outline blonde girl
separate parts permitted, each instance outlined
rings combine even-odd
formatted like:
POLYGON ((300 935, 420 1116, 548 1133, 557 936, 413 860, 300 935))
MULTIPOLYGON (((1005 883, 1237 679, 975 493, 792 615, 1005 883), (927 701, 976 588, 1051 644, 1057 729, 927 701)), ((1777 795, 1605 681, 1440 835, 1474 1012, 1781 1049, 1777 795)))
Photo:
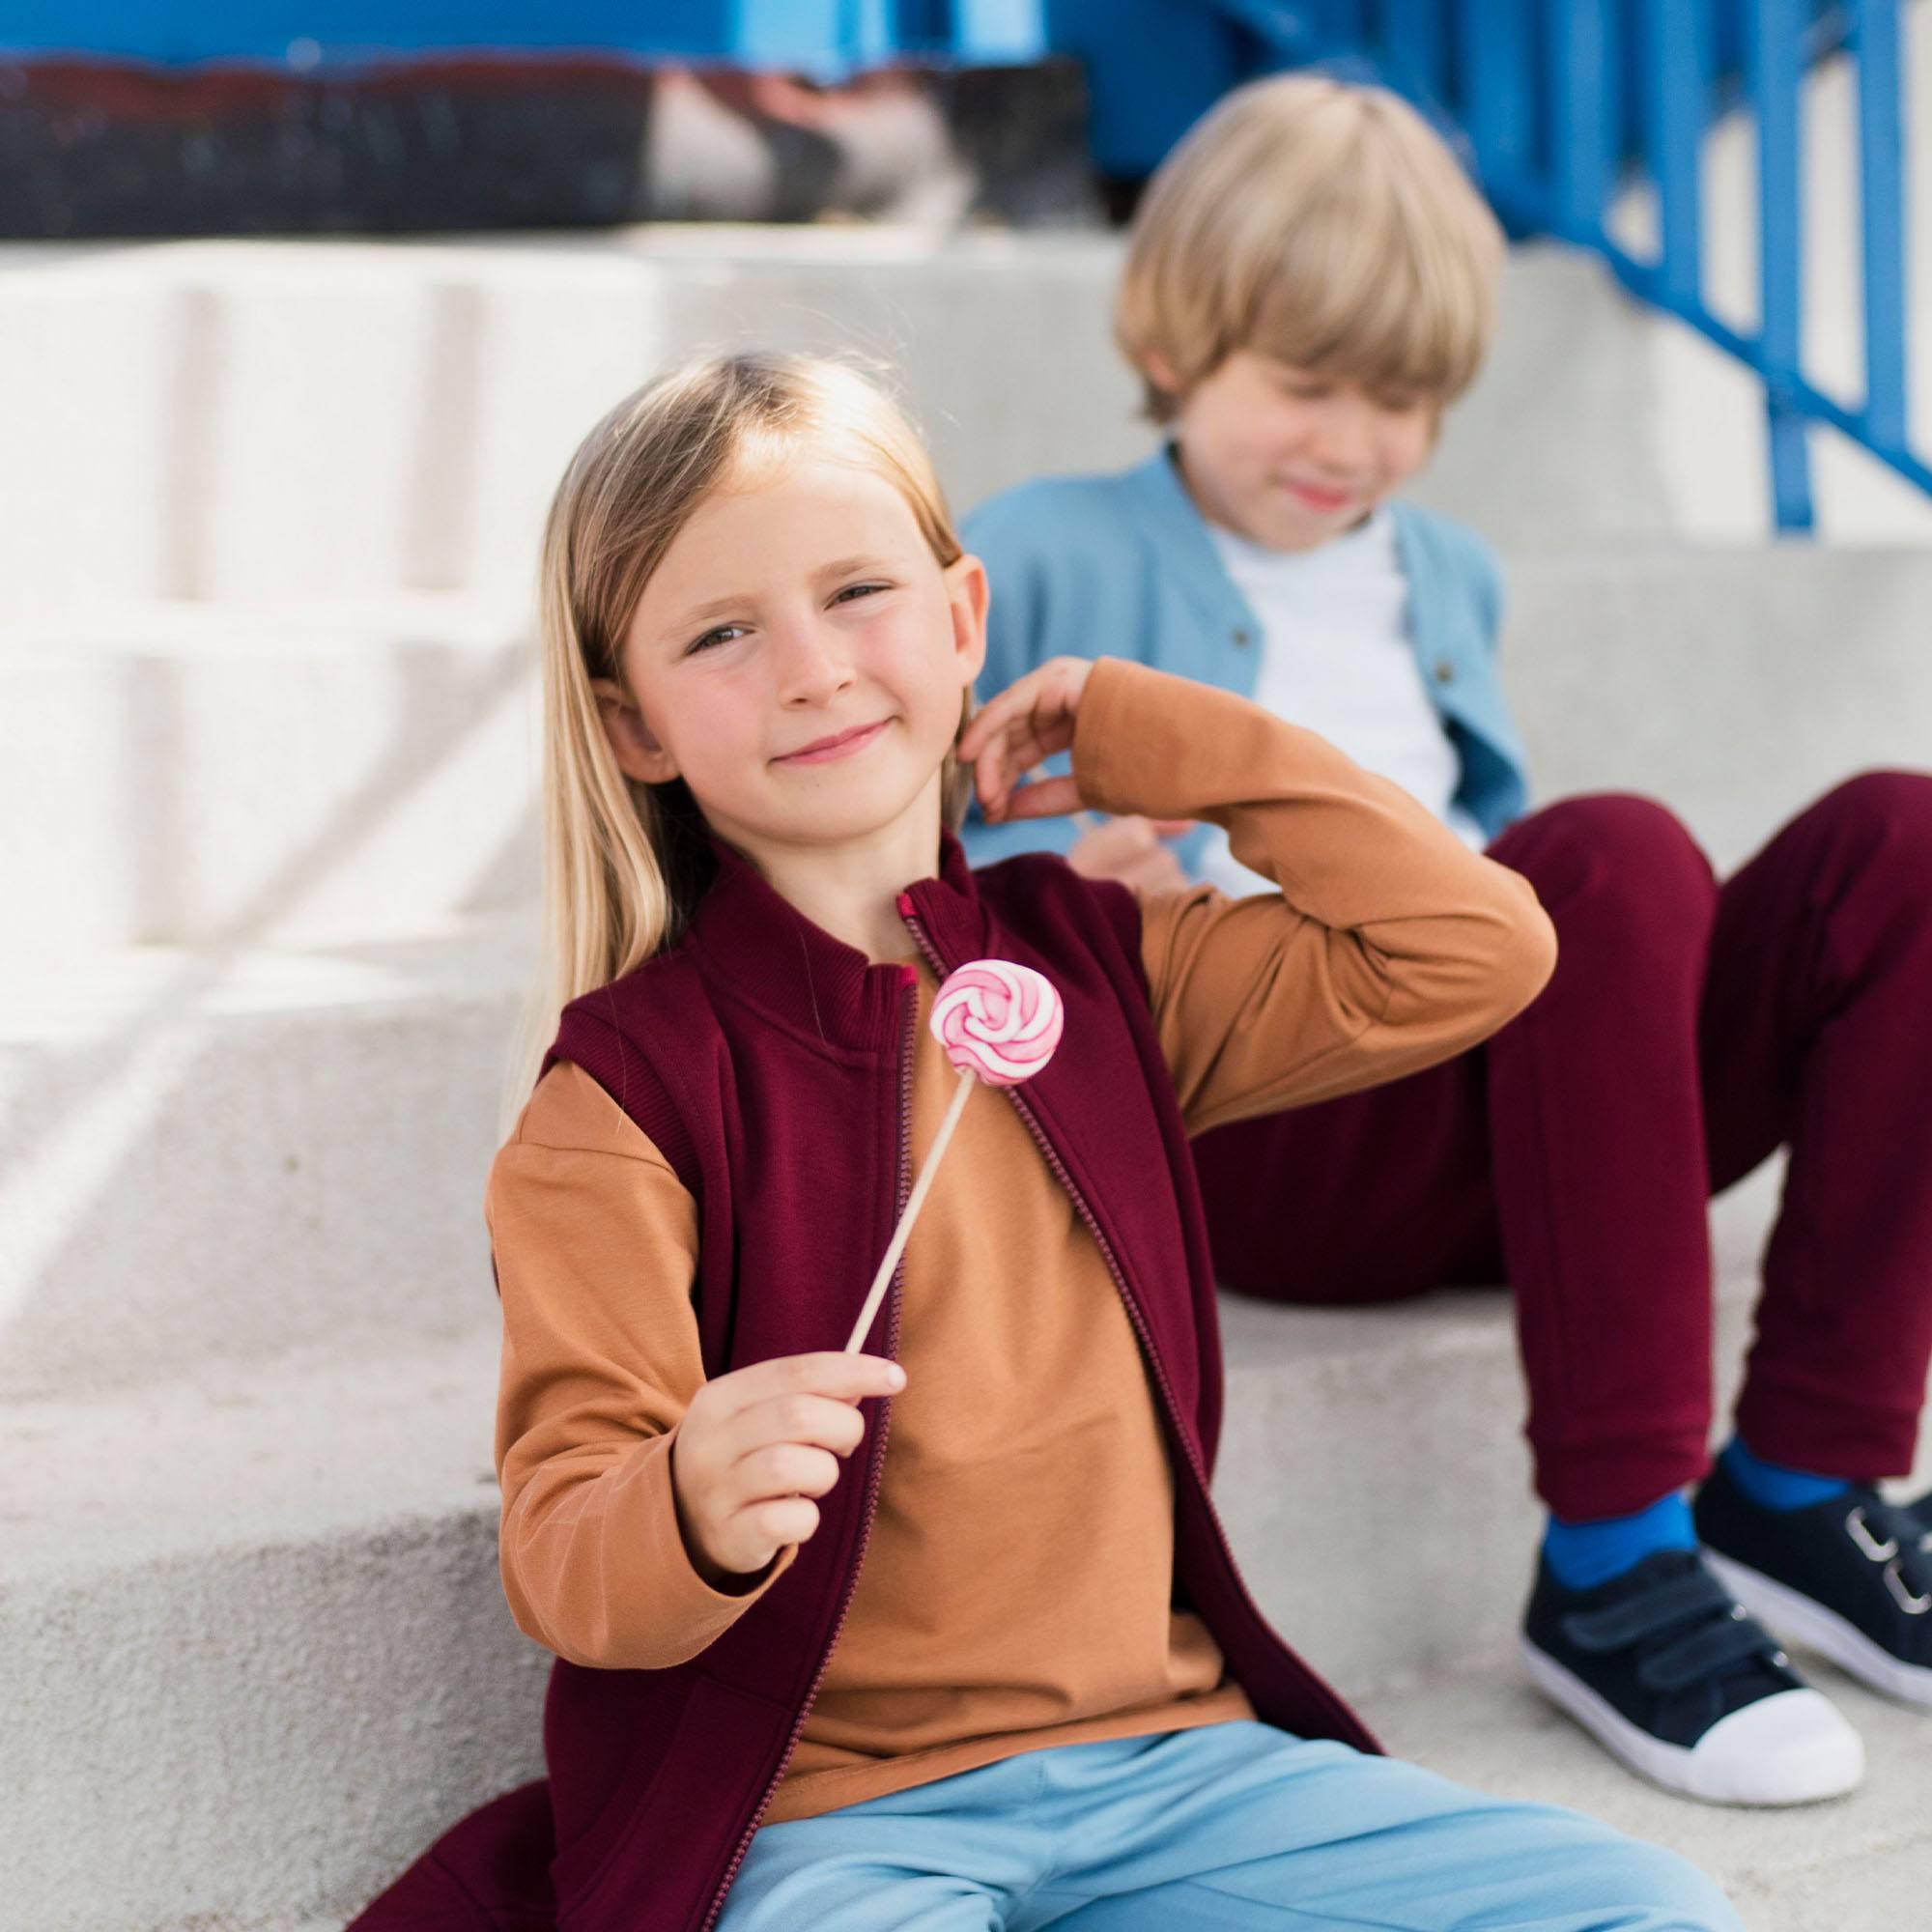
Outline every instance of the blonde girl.
POLYGON ((960 724, 984 648, 985 575, 958 544, 918 438, 879 388, 836 364, 747 356, 687 368, 622 403, 587 439, 558 492, 544 549, 551 1043, 488 1191, 505 1330, 497 1430, 503 1585, 519 1627, 556 1655, 544 1725, 549 1776, 467 1819, 367 1913, 361 1927, 554 1925, 567 1932, 1289 1924, 1735 1926, 1724 1901, 1689 1866, 1567 1813, 1485 1800, 1381 1755, 1362 1722, 1269 1629, 1241 1584, 1208 1492, 1221 1403, 1214 1305, 1186 1139, 1210 1123, 1359 1086, 1455 1052, 1518 1011, 1550 970, 1549 931, 1529 891, 1319 740, 1245 703, 1122 662, 1050 662, 960 724), (838 1350, 953 1082, 923 1022, 944 974, 986 955, 1045 971, 1066 1005, 1063 1046, 1026 1089, 975 1094, 865 1352, 838 1350), (1211 819, 1279 890, 1236 903, 1208 889, 1144 900, 1036 856, 974 875, 948 825, 955 761, 993 817, 1082 807, 1211 819), (1040 760, 1067 750, 1066 777, 1022 786, 1040 760))

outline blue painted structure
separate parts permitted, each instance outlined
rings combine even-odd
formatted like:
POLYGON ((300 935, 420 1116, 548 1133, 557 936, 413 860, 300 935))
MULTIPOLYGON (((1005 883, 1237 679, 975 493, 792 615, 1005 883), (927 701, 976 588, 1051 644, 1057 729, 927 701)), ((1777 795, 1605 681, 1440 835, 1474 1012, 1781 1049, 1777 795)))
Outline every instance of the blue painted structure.
POLYGON ((1262 72, 1322 62, 1387 82, 1459 133, 1475 173, 1514 233, 1555 235, 1601 254, 1634 294, 1681 318, 1757 373, 1766 390, 1775 510, 1781 528, 1804 529, 1813 520, 1805 433, 1817 421, 1841 431, 1919 488, 1932 494, 1932 462, 1909 440, 1900 0, 201 0, 192 8, 128 0, 12 0, 0 24, 0 55, 338 71, 430 55, 581 56, 728 63, 833 78, 897 60, 1024 65, 1055 52, 1079 57, 1088 71, 1094 160, 1109 175, 1144 177, 1188 125, 1229 87, 1262 72), (1802 75, 1809 62, 1841 46, 1857 64, 1866 375, 1862 398, 1827 395, 1803 369, 1802 75), (1741 99, 1754 112, 1758 141, 1761 321, 1741 331, 1712 312, 1702 297, 1699 148, 1715 115, 1741 99), (1655 185, 1661 242, 1654 256, 1634 255, 1605 226, 1613 196, 1634 172, 1655 185))
POLYGON ((1048 53, 1039 0, 201 0, 156 5, 154 0, 11 0, 0 15, 0 53, 126 60, 167 66, 259 65, 339 71, 422 55, 576 56, 731 64, 802 73, 828 80, 901 59, 939 59, 981 65, 1031 64, 1048 53))

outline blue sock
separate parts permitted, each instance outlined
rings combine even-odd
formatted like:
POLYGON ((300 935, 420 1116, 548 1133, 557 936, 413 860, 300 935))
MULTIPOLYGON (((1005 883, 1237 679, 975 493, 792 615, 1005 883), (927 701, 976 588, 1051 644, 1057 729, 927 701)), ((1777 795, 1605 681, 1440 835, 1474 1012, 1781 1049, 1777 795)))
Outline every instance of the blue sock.
POLYGON ((1721 1463, 1746 1495, 1759 1506, 1773 1511, 1785 1512, 1805 1508, 1832 1499, 1849 1487, 1843 1480, 1793 1469, 1760 1460, 1735 1435, 1720 1454, 1721 1463))
POLYGON ((1573 1591, 1590 1589, 1629 1571, 1653 1553, 1667 1549, 1694 1550, 1698 1546, 1689 1504, 1683 1493, 1674 1491, 1643 1510, 1628 1516, 1576 1522, 1549 1518, 1543 1544, 1545 1556, 1559 1582, 1573 1591))

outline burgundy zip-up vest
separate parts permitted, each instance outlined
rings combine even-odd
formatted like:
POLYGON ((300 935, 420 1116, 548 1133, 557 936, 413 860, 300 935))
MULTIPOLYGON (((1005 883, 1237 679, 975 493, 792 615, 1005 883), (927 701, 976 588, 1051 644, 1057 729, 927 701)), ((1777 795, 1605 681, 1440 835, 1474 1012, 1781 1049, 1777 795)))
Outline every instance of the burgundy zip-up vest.
MULTIPOLYGON (((700 1260, 696 1297, 707 1375, 777 1355, 841 1347, 905 1196, 916 977, 907 966, 878 966, 803 919, 745 861, 719 847, 719 871, 682 944, 567 1008, 549 1058, 582 1065, 664 1153, 697 1204, 700 1260)), ((555 1662, 543 1725, 549 1783, 510 1793, 451 1831, 351 1931, 700 1932, 712 1922, 803 1726, 860 1574, 890 1435, 889 1405, 869 1405, 866 1450, 820 1503, 821 1524, 785 1577, 696 1659, 668 1671, 602 1670, 555 1662)), ((1277 1638, 1244 1589, 1208 1493, 1223 1389, 1213 1281, 1187 1139, 1147 1000, 1137 905, 1123 889, 1085 882, 1056 858, 1019 857, 976 876, 949 836, 938 878, 914 885, 898 901, 910 933, 938 975, 978 956, 1012 959, 1048 975, 1065 1001, 1065 1034, 1049 1066, 1000 1101, 1015 1105, 1099 1246, 1141 1342, 1175 1470, 1177 1600, 1201 1615, 1264 1722, 1377 1749, 1362 1722, 1277 1638)), ((869 1346, 895 1350, 899 1296, 895 1282, 869 1346)))

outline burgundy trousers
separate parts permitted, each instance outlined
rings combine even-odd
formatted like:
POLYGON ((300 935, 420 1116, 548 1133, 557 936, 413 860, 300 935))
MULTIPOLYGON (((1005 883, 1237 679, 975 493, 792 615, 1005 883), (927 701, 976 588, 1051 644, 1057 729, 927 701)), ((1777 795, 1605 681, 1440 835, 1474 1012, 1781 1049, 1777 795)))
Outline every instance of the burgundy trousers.
POLYGON ((1531 880, 1555 924, 1561 950, 1552 981, 1532 1008, 1477 1050, 1371 1092, 1214 1130, 1195 1144, 1218 1272, 1229 1288, 1281 1301, 1344 1305, 1401 1298, 1445 1284, 1508 1281, 1515 1293, 1538 1492, 1559 1517, 1580 1520, 1631 1513, 1704 1473, 1712 1420, 1712 1276, 1707 1204, 1782 1147, 1791 1152, 1779 1214, 1768 1247, 1738 1428, 1756 1453, 1786 1465, 1863 1481, 1909 1470, 1932 1355, 1932 775, 1883 771, 1855 778, 1814 804, 1723 883, 1681 824, 1660 805, 1624 794, 1577 797, 1534 813, 1503 833, 1489 852, 1531 880))

